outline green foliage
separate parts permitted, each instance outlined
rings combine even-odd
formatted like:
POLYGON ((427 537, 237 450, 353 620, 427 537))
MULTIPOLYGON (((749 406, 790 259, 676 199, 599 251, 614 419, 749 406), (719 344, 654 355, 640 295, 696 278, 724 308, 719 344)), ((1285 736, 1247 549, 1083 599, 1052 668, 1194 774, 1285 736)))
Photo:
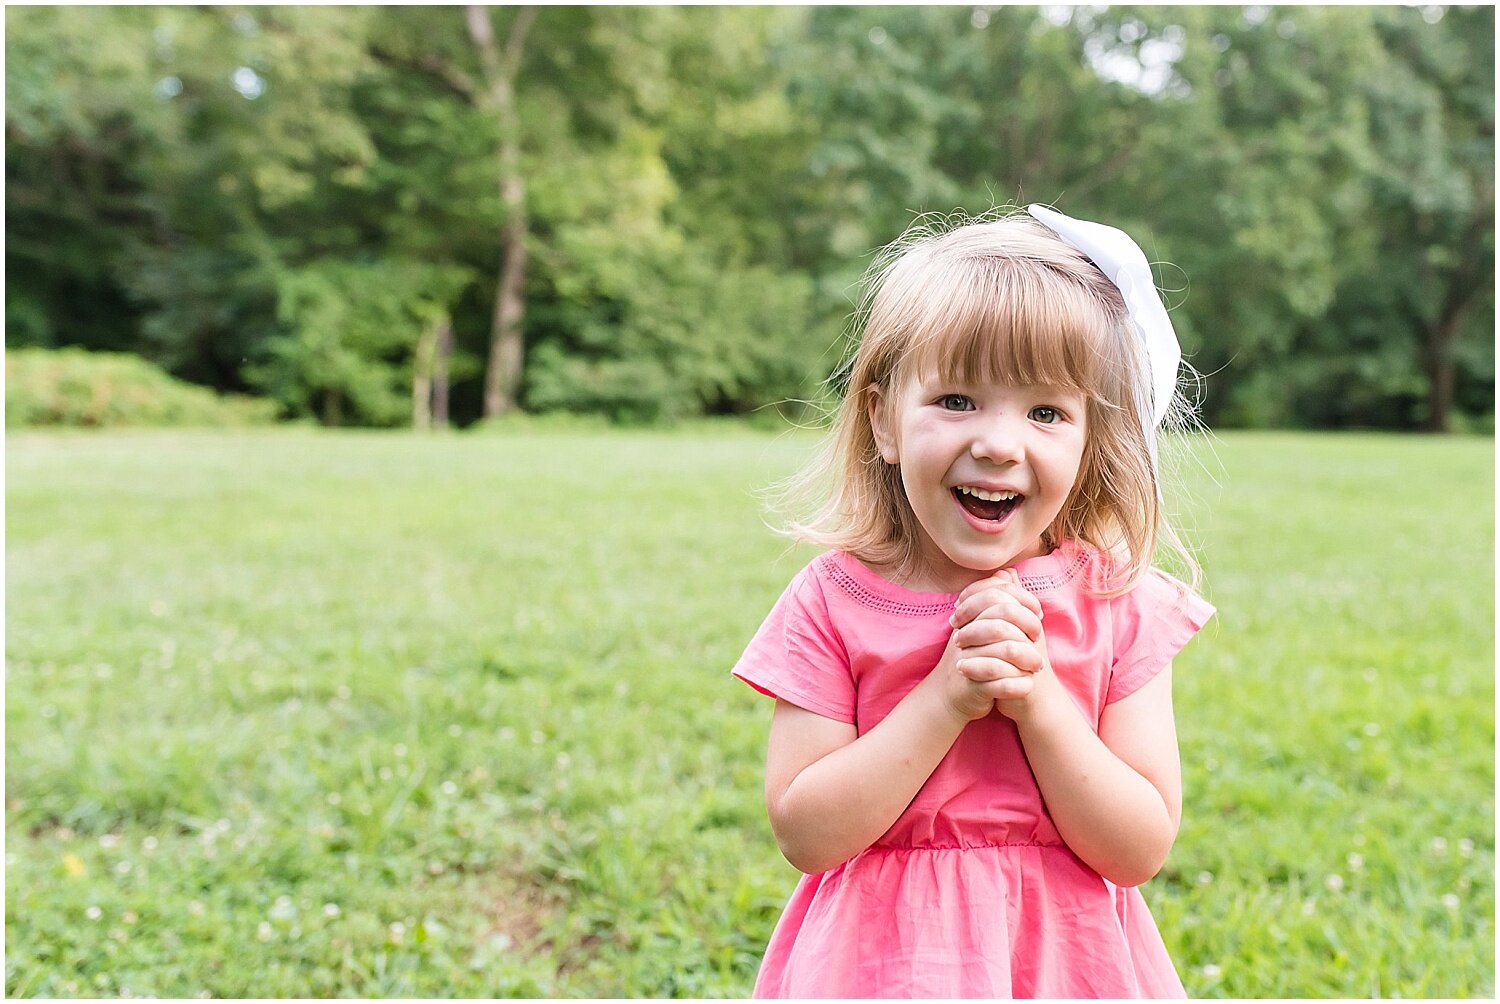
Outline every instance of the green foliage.
POLYGON ((266 360, 247 369, 246 378, 300 415, 327 414, 326 402, 337 397, 339 414, 347 413, 357 425, 403 425, 410 417, 410 350, 422 328, 446 316, 447 306, 470 277, 464 272, 395 259, 362 264, 335 260, 281 273, 277 277, 278 318, 285 333, 270 338, 265 348, 266 360))
MULTIPOLYGON (((526 41, 514 86, 528 234, 523 405, 532 410, 576 409, 637 422, 746 411, 807 396, 822 377, 871 255, 918 216, 1040 200, 1127 228, 1155 260, 1189 359, 1210 375, 1204 415, 1214 425, 1441 427, 1451 411, 1467 426, 1493 414, 1493 7, 1120 7, 542 8, 526 41)), ((286 414, 378 426, 403 421, 415 366, 414 312, 441 307, 454 321, 453 413, 461 425, 477 418, 501 262, 498 130, 462 11, 454 8, 42 8, 17 8, 7 27, 7 343, 137 352, 194 383, 274 394, 286 414)), ((518 10, 497 7, 489 15, 502 45, 518 10)))
POLYGON ((67 426, 101 428, 164 426, 242 426, 272 423, 278 415, 275 402, 236 396, 219 396, 206 389, 179 381, 137 356, 119 353, 92 353, 74 347, 59 350, 13 349, 6 352, 5 416, 7 427, 67 426))
MULTIPOLYGON (((753 493, 806 459, 810 437, 697 426, 682 434, 584 430, 524 416, 484 437, 278 430, 242 434, 18 435, 7 441, 6 984, 7 996, 564 997, 743 996, 796 875, 779 855, 764 814, 763 765, 770 706, 727 672, 791 575, 811 556, 767 532, 753 493)), ((1183 829, 1164 871, 1143 890, 1192 997, 1486 997, 1494 995, 1493 445, 1485 439, 1223 434, 1181 495, 1219 615, 1174 664, 1184 776, 1183 829), (1369 490, 1372 484, 1439 485, 1419 498, 1369 490)))

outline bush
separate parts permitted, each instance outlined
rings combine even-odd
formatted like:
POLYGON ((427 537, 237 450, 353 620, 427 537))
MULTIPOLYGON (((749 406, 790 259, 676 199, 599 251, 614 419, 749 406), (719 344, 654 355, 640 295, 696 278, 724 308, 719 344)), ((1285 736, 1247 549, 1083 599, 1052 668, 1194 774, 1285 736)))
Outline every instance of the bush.
POLYGON ((175 379, 155 365, 131 354, 93 353, 77 348, 50 350, 26 348, 6 351, 6 423, 9 428, 48 426, 108 427, 147 426, 242 426, 274 423, 278 409, 275 402, 236 395, 219 396, 210 390, 175 379))

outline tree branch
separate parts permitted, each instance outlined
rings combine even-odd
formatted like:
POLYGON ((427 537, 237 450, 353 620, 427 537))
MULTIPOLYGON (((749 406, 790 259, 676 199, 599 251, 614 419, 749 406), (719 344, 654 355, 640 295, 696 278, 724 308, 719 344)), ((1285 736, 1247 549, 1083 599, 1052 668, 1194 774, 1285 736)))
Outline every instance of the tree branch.
POLYGON ((419 61, 419 66, 438 75, 455 90, 471 100, 477 96, 479 89, 470 75, 451 63, 434 55, 423 55, 419 61))
POLYGON ((471 38, 477 48, 486 79, 492 88, 496 81, 502 77, 499 54, 496 49, 494 35, 488 7, 481 5, 468 5, 465 10, 467 27, 471 38))
POLYGON ((518 70, 526 36, 537 16, 537 8, 533 6, 525 6, 519 10, 507 42, 505 56, 505 68, 507 75, 513 78, 518 70))

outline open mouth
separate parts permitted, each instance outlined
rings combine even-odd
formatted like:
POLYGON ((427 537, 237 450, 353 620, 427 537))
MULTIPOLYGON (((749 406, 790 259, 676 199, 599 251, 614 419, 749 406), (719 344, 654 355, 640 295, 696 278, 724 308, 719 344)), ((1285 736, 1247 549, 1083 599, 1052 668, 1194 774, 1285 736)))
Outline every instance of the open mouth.
POLYGON ((1010 491, 989 491, 968 486, 959 486, 952 490, 955 497, 961 506, 969 513, 978 519, 996 522, 1002 521, 1025 499, 1021 493, 1010 491))

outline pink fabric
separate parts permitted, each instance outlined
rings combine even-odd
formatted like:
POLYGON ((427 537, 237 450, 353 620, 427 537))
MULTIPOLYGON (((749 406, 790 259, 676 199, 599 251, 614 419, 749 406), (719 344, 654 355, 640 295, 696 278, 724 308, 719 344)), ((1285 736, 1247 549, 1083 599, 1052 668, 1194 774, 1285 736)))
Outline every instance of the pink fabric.
MULTIPOLYGON (((755 987, 756 997, 1182 997, 1185 993, 1139 890, 1113 886, 1066 848, 1048 815, 1013 722, 994 712, 967 726, 902 816, 874 845, 827 873, 802 877, 770 940, 755 987)), ((885 580, 848 554, 830 551, 794 577, 732 672, 756 690, 866 731, 875 726, 936 664, 947 642, 956 595, 912 592, 885 580)), ((1051 554, 1017 564, 1022 584, 1041 601, 1049 655, 1059 679, 1096 729, 1105 705, 1129 695, 1158 673, 1212 615, 1214 607, 1155 569, 1124 597, 1090 597, 1082 587, 1102 567, 1097 553, 1068 544, 1051 554)))

